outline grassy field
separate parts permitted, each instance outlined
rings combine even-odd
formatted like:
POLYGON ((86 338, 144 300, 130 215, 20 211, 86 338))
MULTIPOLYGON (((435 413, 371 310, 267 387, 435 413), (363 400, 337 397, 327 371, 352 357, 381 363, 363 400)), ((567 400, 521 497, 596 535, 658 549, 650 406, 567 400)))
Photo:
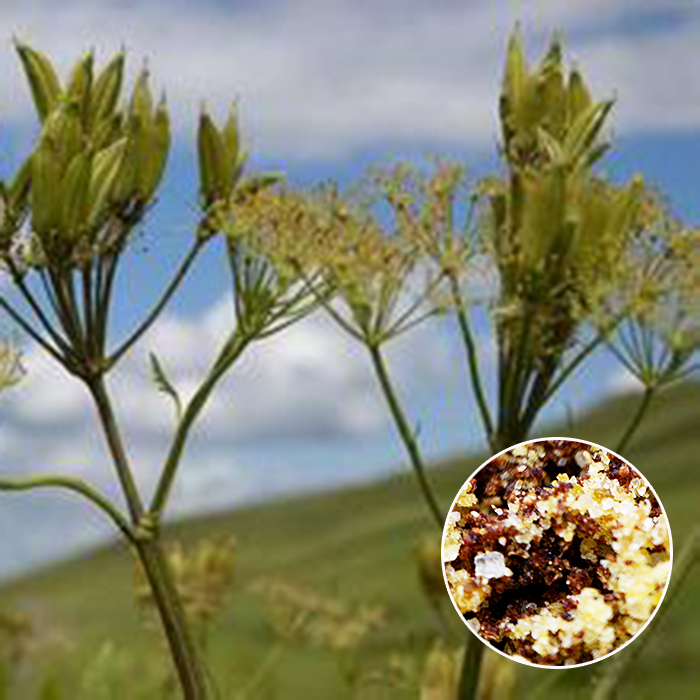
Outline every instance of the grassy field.
MULTIPOLYGON (((211 668, 221 688, 242 688, 265 663, 259 682, 246 698, 339 699, 358 696, 347 681, 349 670, 356 667, 400 678, 393 687, 376 684, 374 697, 418 698, 417 687, 405 687, 419 676, 426 654, 440 634, 457 643, 464 630, 451 607, 445 607, 449 630, 444 631, 420 584, 414 552, 417 541, 434 533, 410 474, 365 487, 286 501, 209 517, 173 526, 172 535, 187 542, 205 536, 234 535, 236 540, 236 579, 226 611, 213 632, 210 647, 211 668), (293 583, 353 604, 374 604, 384 609, 387 622, 354 652, 337 652, 304 638, 279 638, 269 622, 269 610, 253 588, 258 581, 293 583)), ((126 551, 112 546, 14 582, 0 590, 0 609, 27 609, 39 627, 62 641, 59 652, 47 653, 31 667, 30 679, 52 673, 71 679, 107 638, 127 650, 136 671, 159 647, 155 635, 144 629, 133 601, 134 570, 126 551)), ((700 385, 678 387, 661 396, 626 456, 649 478, 666 508, 677 553, 700 513, 700 385)), ((696 698, 700 688, 700 565, 696 568, 657 624, 644 634, 654 635, 626 674, 619 695, 632 698, 696 698)), ((517 692, 518 697, 590 698, 589 677, 609 661, 583 669, 559 672, 518 667, 517 692)), ((635 403, 622 398, 583 417, 572 436, 614 446, 635 403)), ((480 459, 459 458, 436 465, 431 474, 446 507, 480 459)), ((11 698, 31 700, 34 691, 27 685, 11 698)), ((571 434, 571 428, 552 427, 546 434, 571 434)), ((232 690, 222 690, 222 698, 238 697, 232 690)), ((619 654, 635 650, 633 645, 619 654)))

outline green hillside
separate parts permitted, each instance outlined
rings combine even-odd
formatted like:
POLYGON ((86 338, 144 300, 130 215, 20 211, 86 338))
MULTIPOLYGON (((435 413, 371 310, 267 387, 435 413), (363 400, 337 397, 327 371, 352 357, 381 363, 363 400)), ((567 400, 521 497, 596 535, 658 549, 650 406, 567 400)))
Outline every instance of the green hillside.
MULTIPOLYGON (((418 697, 417 690, 401 685, 418 676, 426 655, 438 635, 446 634, 420 585, 414 552, 417 540, 435 533, 409 473, 373 485, 284 501, 173 525, 172 536, 187 541, 211 535, 236 536, 236 580, 226 612, 216 626, 210 646, 211 667, 220 688, 241 688, 265 662, 267 669, 248 698, 354 698, 347 677, 359 668, 400 676, 391 690, 377 682, 376 697, 418 697), (372 604, 384 608, 385 624, 368 638, 356 654, 335 651, 303 638, 280 639, 273 630, 266 605, 252 584, 261 580, 309 587, 352 604, 372 604)), ((126 649, 136 666, 159 649, 156 636, 145 629, 133 602, 134 568, 122 548, 110 547, 78 560, 67 562, 9 584, 0 592, 0 610, 25 609, 40 628, 61 639, 60 651, 43 653, 26 680, 19 700, 31 700, 36 679, 53 673, 66 678, 75 677, 108 638, 126 649)), ((627 456, 653 484, 667 511, 677 552, 700 513, 700 385, 692 384, 669 390, 658 400, 627 456)), ((626 676, 621 695, 632 698, 696 698, 700 672, 700 566, 696 569, 659 623, 646 633, 655 635, 626 676)), ((524 697, 588 697, 587 676, 606 661, 584 669, 559 673, 518 666, 518 695, 524 697)), ((589 414, 574 428, 553 427, 542 434, 565 434, 614 447, 635 402, 621 398, 589 414)), ((436 465, 431 474, 446 507, 480 459, 459 458, 436 465)), ((451 607, 443 610, 455 641, 465 632, 451 607)), ((235 692, 222 691, 223 698, 236 698, 235 692)))

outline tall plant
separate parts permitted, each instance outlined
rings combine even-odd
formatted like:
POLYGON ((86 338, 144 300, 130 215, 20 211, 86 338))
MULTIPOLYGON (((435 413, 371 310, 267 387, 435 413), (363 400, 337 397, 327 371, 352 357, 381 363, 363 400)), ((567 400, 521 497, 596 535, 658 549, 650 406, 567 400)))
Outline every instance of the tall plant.
MULTIPOLYGON (((16 297, 10 298, 5 286, 0 308, 70 375, 83 384, 92 400, 122 493, 124 505, 113 502, 87 481, 63 474, 40 474, 22 478, 0 477, 0 490, 65 488, 87 499, 110 519, 140 561, 161 621, 185 699, 200 700, 209 696, 207 674, 184 611, 182 600, 163 548, 162 521, 190 433, 217 384, 252 343, 279 331, 311 311, 322 293, 295 282, 294 276, 282 278, 238 239, 226 242, 227 259, 232 278, 232 328, 205 377, 187 402, 183 402, 156 355, 151 356, 155 384, 175 401, 176 424, 152 498, 148 502, 138 482, 138 467, 131 458, 108 383, 121 361, 157 320, 205 246, 223 229, 229 206, 276 182, 277 175, 243 176, 246 160, 235 111, 220 129, 205 112, 201 115, 198 132, 201 215, 190 247, 159 298, 122 340, 114 341, 110 314, 119 288, 119 269, 132 239, 155 202, 170 149, 170 121, 166 102, 153 100, 147 71, 140 72, 126 100, 123 96, 124 54, 118 54, 98 72, 92 53, 79 60, 63 84, 48 57, 26 45, 16 45, 29 85, 41 126, 35 147, 11 181, 0 184, 0 261, 16 297)), ((3 383, 15 375, 12 355, 1 357, 3 383)))

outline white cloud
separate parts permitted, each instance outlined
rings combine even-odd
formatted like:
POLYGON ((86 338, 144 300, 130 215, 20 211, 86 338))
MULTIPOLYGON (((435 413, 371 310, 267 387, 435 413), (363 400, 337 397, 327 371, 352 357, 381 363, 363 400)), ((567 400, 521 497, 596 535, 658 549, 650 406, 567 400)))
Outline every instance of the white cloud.
MULTIPOLYGON (((620 130, 697 128, 700 106, 700 84, 695 79, 692 57, 700 44, 700 12, 679 0, 621 0, 567 3, 544 0, 520 3, 446 2, 341 2, 337 0, 282 1, 232 8, 223 3, 93 2, 74 0, 57 11, 49 0, 4 3, 0 11, 0 26, 50 51, 65 69, 84 47, 95 46, 102 56, 125 44, 136 67, 147 55, 159 85, 165 86, 180 123, 191 134, 195 113, 203 99, 219 110, 240 96, 247 130, 253 134, 255 152, 287 157, 342 156, 360 149, 414 145, 490 148, 494 139, 497 85, 507 33, 519 18, 539 48, 544 35, 559 27, 571 38, 572 55, 588 68, 602 94, 618 94, 620 130)), ((3 70, 8 77, 0 99, 2 113, 21 120, 27 115, 27 100, 16 97, 27 92, 20 84, 18 70, 3 70)), ((7 67, 12 59, 9 50, 2 59, 7 67)))
MULTIPOLYGON (((280 335, 254 344, 211 399, 197 432, 206 436, 212 464, 217 450, 222 454, 243 443, 280 443, 291 438, 321 440, 355 438, 379 433, 387 426, 387 416, 363 348, 322 315, 317 313, 280 335)), ((187 400, 201 380, 230 329, 228 300, 222 300, 203 313, 189 317, 166 315, 108 379, 125 433, 132 439, 141 479, 150 484, 173 426, 174 414, 168 399, 157 391, 151 377, 148 352, 155 349, 171 379, 187 400)), ((25 463, 32 458, 31 468, 61 467, 88 474, 107 459, 91 404, 84 388, 33 346, 25 355, 27 375, 21 385, 4 396, 0 412, 4 464, 25 463), (48 460, 51 464, 37 464, 37 460, 48 460)), ((399 383, 409 392, 445 375, 445 340, 429 329, 417 331, 393 345, 390 355, 399 383)))

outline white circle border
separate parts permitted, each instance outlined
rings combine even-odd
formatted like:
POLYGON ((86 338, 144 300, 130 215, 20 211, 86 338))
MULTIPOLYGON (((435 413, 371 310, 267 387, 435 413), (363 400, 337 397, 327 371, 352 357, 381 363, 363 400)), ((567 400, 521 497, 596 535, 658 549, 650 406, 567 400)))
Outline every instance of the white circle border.
POLYGON ((450 600, 465 626, 477 639, 489 649, 514 662, 539 669, 556 670, 576 669, 605 660, 623 649, 638 638, 652 621, 662 604, 671 580, 673 565, 673 541, 670 522, 662 502, 658 495, 649 481, 631 462, 607 447, 584 439, 567 437, 545 437, 527 440, 508 447, 493 455, 486 460, 465 480, 455 496, 446 515, 441 542, 441 564, 443 577, 450 600), (538 664, 507 654, 491 645, 470 627, 453 599, 446 576, 445 567, 446 562, 442 561, 448 519, 460 494, 470 480, 482 469, 495 459, 507 452, 521 446, 548 441, 564 441, 580 443, 595 447, 613 455, 632 468, 644 481, 655 497, 660 507, 665 520, 669 536, 670 554, 670 565, 669 572, 662 595, 655 609, 645 623, 630 639, 604 656, 581 663, 568 665, 538 664))

